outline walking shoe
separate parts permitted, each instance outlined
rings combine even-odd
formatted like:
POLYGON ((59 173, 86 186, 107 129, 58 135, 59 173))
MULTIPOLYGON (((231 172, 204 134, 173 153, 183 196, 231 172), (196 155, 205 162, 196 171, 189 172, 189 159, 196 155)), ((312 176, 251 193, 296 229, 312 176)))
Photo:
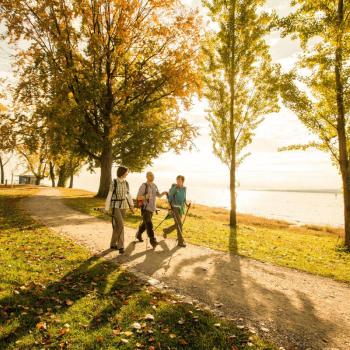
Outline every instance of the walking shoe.
POLYGON ((117 250, 118 250, 118 247, 116 246, 110 246, 110 249, 117 250))
POLYGON ((155 240, 151 241, 150 243, 153 249, 155 249, 158 244, 159 243, 155 240))
POLYGON ((178 243, 178 247, 182 247, 185 248, 186 246, 185 242, 181 242, 183 243, 178 243))
POLYGON ((124 254, 125 250, 124 252, 124 248, 120 248, 122 249, 119 249, 119 254, 124 254))
POLYGON ((139 233, 139 232, 138 230, 135 237, 139 242, 143 242, 142 236, 143 235, 139 233))

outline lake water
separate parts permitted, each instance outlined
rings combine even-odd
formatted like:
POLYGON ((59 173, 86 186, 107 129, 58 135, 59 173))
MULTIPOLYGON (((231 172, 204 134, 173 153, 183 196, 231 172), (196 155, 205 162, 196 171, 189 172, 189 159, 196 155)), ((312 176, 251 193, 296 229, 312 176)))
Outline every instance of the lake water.
MULTIPOLYGON (((327 193, 294 192, 272 191, 238 190, 237 199, 238 211, 242 213, 252 214, 265 217, 285 220, 301 224, 307 223, 309 224, 339 226, 343 226, 343 207, 341 194, 327 193)), ((229 190, 225 186, 218 184, 203 184, 189 179, 186 183, 188 191, 188 197, 192 202, 211 206, 229 208, 229 190)), ((97 174, 85 173, 75 179, 75 187, 93 191, 97 191, 99 178, 97 174)), ((138 188, 144 180, 144 174, 130 174, 128 178, 132 193, 135 197, 138 188)), ((156 183, 161 191, 169 189, 169 174, 157 174, 157 179, 156 183)))

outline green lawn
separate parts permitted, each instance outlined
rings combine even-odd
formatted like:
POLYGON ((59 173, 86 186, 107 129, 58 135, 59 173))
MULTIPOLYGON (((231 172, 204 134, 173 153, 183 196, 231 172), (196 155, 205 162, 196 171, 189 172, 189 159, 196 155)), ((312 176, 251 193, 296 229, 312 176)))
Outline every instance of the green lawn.
POLYGON ((30 195, 35 190, 0 190, 0 349, 149 349, 273 349, 235 325, 217 318, 195 306, 182 302, 174 297, 144 284, 133 275, 111 263, 95 256, 90 256, 87 250, 56 234, 35 222, 18 208, 18 200, 24 195, 30 195))
MULTIPOLYGON (((350 254, 339 249, 342 239, 342 230, 334 228, 311 226, 296 227, 286 222, 255 217, 248 215, 239 215, 239 228, 234 232, 228 225, 228 213, 225 209, 211 208, 197 204, 191 211, 186 221, 184 234, 187 242, 223 251, 229 251, 244 256, 286 267, 294 268, 311 273, 333 278, 337 280, 350 282, 350 254)), ((64 195, 66 204, 80 211, 109 220, 108 216, 93 210, 94 207, 104 206, 103 201, 94 198, 92 193, 86 191, 63 189, 62 194, 64 195)), ((126 220, 128 226, 135 227, 139 224, 139 215, 133 215, 129 213, 126 220)), ((165 217, 166 211, 161 211, 160 215, 156 215, 154 221, 156 225, 165 217)), ((157 230, 158 234, 171 221, 167 221, 157 230)))

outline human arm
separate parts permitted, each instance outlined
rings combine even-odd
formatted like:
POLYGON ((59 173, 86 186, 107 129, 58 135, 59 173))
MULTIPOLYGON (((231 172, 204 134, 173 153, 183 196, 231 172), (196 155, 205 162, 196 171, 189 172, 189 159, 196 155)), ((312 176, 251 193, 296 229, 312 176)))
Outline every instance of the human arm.
POLYGON ((169 190, 168 195, 168 199, 169 203, 172 203, 174 200, 175 195, 176 191, 176 186, 173 184, 169 190))
POLYGON ((110 186, 110 187, 105 203, 105 211, 107 212, 109 211, 111 206, 111 202, 113 191, 113 181, 110 186))

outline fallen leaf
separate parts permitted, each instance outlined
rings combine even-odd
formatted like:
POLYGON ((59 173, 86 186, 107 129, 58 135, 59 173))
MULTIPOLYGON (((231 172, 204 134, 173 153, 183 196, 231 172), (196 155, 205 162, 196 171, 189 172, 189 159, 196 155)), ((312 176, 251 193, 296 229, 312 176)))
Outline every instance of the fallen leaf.
POLYGON ((97 336, 96 339, 96 340, 98 343, 102 343, 104 340, 105 339, 101 336, 97 336))
POLYGON ((154 320, 154 316, 152 314, 148 314, 143 318, 146 320, 154 320))
POLYGON ((188 345, 188 343, 185 339, 181 338, 179 341, 179 344, 182 345, 188 345))
POLYGON ((129 342, 129 340, 122 338, 121 337, 121 342, 125 343, 125 344, 129 342))
POLYGON ((121 334, 121 333, 120 329, 115 329, 112 331, 115 336, 117 336, 121 334))
POLYGON ((169 337, 172 339, 176 338, 176 334, 169 334, 169 337))
POLYGON ((47 328, 47 326, 45 322, 40 322, 36 324, 36 328, 40 330, 46 330, 47 328))
POLYGON ((220 323, 217 323, 213 325, 218 328, 222 326, 221 325, 220 323))
POLYGON ((74 304, 74 302, 72 300, 68 299, 65 301, 66 305, 70 306, 74 304))
POLYGON ((132 336, 133 334, 134 333, 130 331, 127 331, 123 332, 124 335, 128 337, 132 336))
POLYGON ((71 330, 68 328, 64 327, 59 330, 59 335, 62 336, 69 332, 71 330))
POLYGON ((185 322, 185 320, 181 319, 179 321, 178 319, 178 324, 183 325, 185 322))
POLYGON ((135 322, 135 324, 134 322, 132 326, 133 328, 138 330, 141 329, 141 324, 137 322, 135 322))

